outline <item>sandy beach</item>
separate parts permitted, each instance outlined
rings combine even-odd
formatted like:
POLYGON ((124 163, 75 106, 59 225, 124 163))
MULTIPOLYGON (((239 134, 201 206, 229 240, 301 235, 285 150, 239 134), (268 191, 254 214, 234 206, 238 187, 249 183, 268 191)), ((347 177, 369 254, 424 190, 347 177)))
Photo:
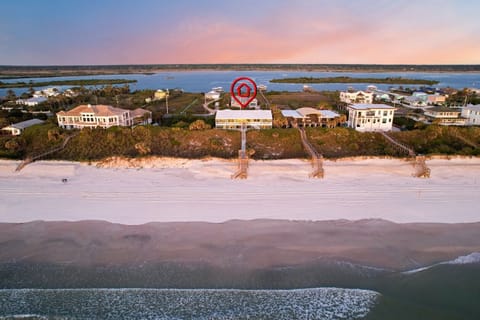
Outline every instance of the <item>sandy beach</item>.
POLYGON ((41 161, 29 165, 20 172, 15 172, 18 161, 0 160, 0 222, 24 222, 36 220, 55 221, 102 220, 126 224, 140 224, 148 222, 189 221, 221 222, 233 219, 257 219, 261 218, 299 220, 315 220, 380 218, 397 222, 434 222, 455 223, 480 221, 480 215, 477 209, 477 200, 480 181, 480 158, 430 158, 427 163, 431 170, 431 178, 425 179, 412 177, 413 169, 410 163, 400 159, 383 159, 371 158, 324 161, 325 179, 308 179, 311 166, 307 160, 250 161, 248 180, 233 180, 229 177, 237 169, 235 160, 214 159, 196 160, 161 158, 148 158, 137 160, 111 159, 100 163, 82 163, 58 161, 41 161))

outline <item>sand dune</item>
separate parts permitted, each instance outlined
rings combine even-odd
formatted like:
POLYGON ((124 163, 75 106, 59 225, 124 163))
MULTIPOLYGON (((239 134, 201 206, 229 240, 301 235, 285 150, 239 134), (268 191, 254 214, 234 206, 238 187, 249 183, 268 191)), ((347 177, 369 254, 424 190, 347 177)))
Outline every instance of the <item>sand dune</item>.
POLYGON ((19 162, 0 160, 0 222, 25 222, 35 220, 55 221, 102 220, 127 224, 140 224, 152 221, 196 221, 219 222, 235 219, 257 219, 261 218, 278 219, 313 220, 381 218, 397 222, 444 222, 448 223, 480 221, 477 206, 477 195, 480 183, 480 158, 431 159, 427 163, 432 171, 432 177, 428 179, 412 178, 412 165, 405 161, 396 159, 347 159, 335 161, 325 161, 325 179, 309 179, 310 165, 305 160, 252 161, 249 168, 249 178, 245 180, 231 180, 230 176, 236 169, 235 161, 218 159, 194 160, 159 158, 147 158, 139 160, 114 159, 100 163, 90 164, 55 161, 33 163, 18 173, 13 171, 19 162), (69 183, 62 183, 61 178, 67 178, 69 183))

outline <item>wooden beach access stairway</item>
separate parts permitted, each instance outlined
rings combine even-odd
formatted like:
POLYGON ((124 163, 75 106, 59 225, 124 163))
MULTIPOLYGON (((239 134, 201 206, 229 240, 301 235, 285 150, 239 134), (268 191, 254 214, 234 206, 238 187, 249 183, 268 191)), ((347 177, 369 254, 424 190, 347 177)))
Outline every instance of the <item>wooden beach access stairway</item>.
POLYGON ((310 178, 323 178, 324 176, 323 161, 323 155, 320 154, 311 144, 308 140, 307 136, 303 127, 299 127, 298 129, 300 133, 302 144, 305 150, 307 151, 311 158, 312 167, 312 171, 309 175, 310 178))
POLYGON ((421 177, 426 178, 430 177, 430 170, 427 166, 425 160, 425 156, 421 155, 417 155, 413 149, 397 141, 392 137, 385 132, 380 131, 384 138, 397 150, 406 154, 413 160, 414 171, 413 176, 416 177, 421 177))
POLYGON ((74 137, 78 135, 78 132, 77 132, 66 137, 62 144, 59 146, 37 155, 33 156, 29 156, 24 159, 17 167, 15 171, 21 171, 24 167, 33 162, 48 155, 55 153, 64 149, 70 140, 74 137))
POLYGON ((247 177, 248 161, 248 157, 246 151, 246 133, 247 129, 245 125, 246 124, 243 124, 241 130, 241 148, 238 152, 239 155, 238 160, 238 170, 230 177, 233 179, 246 179, 247 177))

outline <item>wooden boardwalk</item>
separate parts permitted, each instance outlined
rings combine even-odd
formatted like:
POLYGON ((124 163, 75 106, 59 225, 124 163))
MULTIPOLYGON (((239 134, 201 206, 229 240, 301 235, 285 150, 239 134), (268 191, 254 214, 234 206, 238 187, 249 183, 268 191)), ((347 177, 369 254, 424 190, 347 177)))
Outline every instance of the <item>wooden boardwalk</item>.
POLYGON ((241 129, 241 148, 238 152, 239 155, 238 160, 238 170, 230 177, 233 179, 246 179, 247 177, 248 161, 248 157, 246 151, 246 132, 247 130, 245 125, 243 125, 241 129))
POLYGON ((15 171, 19 171, 29 164, 37 160, 46 156, 57 152, 63 150, 71 139, 72 138, 78 135, 78 132, 71 135, 67 136, 61 145, 43 153, 34 156, 30 156, 24 159, 17 167, 15 171))
POLYGON ((414 150, 406 145, 399 142, 385 132, 381 131, 380 133, 384 136, 386 140, 392 144, 397 150, 406 154, 413 160, 414 173, 413 174, 414 177, 421 177, 426 178, 430 177, 430 168, 428 168, 426 164, 426 160, 425 156, 421 155, 417 155, 414 150))
POLYGON ((453 130, 451 131, 456 138, 460 140, 464 143, 475 149, 476 149, 480 148, 478 144, 463 136, 459 130, 457 129, 459 128, 452 128, 453 130))
POLYGON ((302 144, 304 148, 309 154, 311 157, 312 168, 313 168, 311 173, 309 175, 310 178, 323 178, 324 176, 323 161, 323 155, 319 154, 317 150, 310 144, 306 135, 304 128, 302 127, 303 128, 298 128, 298 129, 300 133, 302 144))

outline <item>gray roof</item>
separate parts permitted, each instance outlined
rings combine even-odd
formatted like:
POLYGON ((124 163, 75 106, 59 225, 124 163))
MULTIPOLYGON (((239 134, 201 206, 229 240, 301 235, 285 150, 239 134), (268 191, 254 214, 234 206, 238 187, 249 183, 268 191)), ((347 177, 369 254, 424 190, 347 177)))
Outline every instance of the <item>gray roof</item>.
POLYGON ((388 105, 382 104, 353 104, 347 107, 348 108, 360 110, 381 109, 397 109, 393 107, 388 105))
POLYGON ((32 120, 28 120, 14 124, 13 123, 10 127, 16 128, 22 130, 26 128, 37 124, 41 124, 45 122, 43 120, 35 119, 30 119, 32 120))
POLYGON ((282 110, 281 112, 284 117, 300 118, 300 119, 304 117, 295 110, 282 110))

